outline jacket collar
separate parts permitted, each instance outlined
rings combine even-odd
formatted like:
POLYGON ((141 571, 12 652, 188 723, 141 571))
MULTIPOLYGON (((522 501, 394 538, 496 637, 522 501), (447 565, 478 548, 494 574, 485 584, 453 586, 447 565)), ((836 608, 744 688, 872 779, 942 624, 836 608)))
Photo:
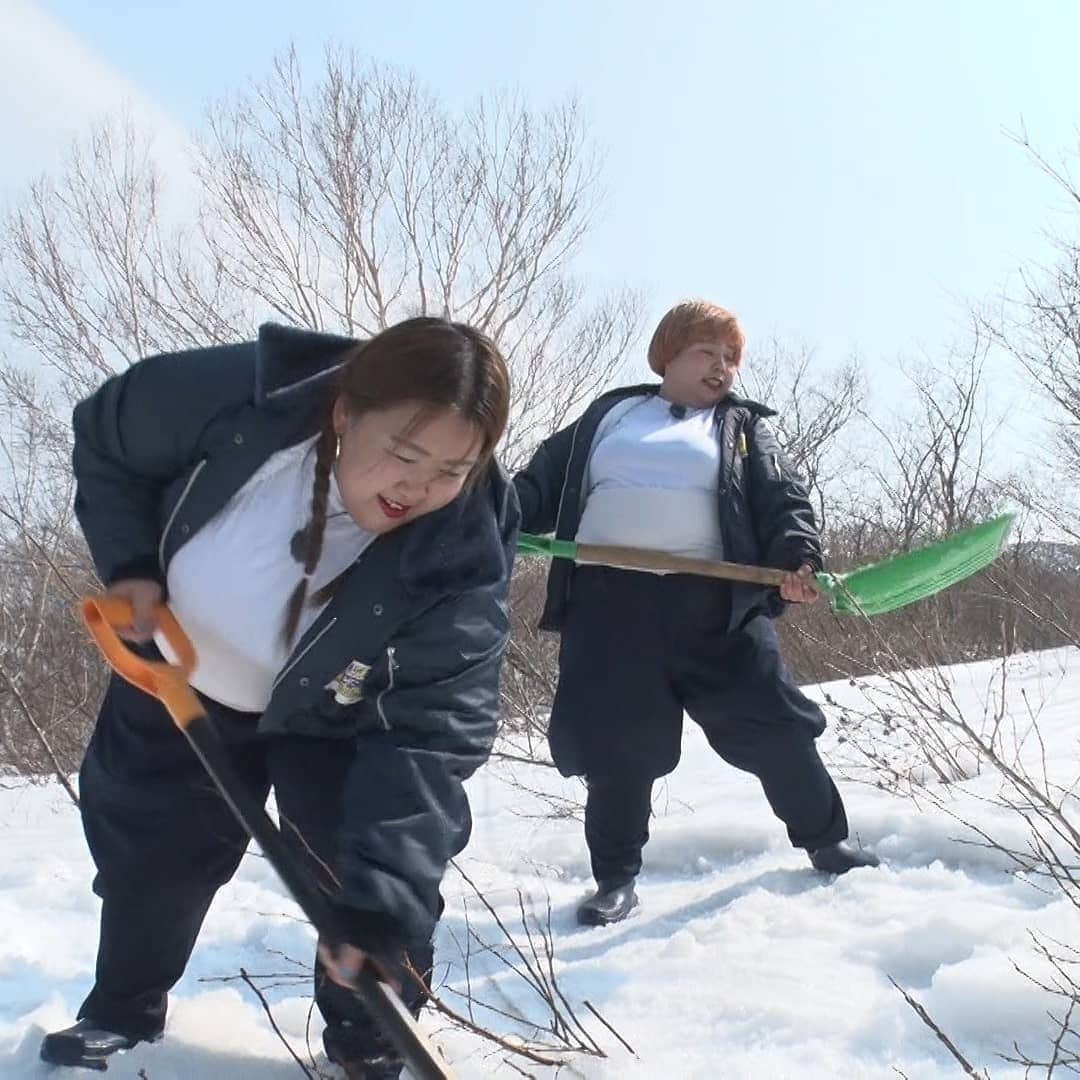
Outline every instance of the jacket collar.
POLYGON ((731 406, 744 408, 753 413, 766 418, 778 415, 777 411, 766 405, 734 394, 729 394, 720 404, 720 406, 731 406))
MULTIPOLYGON (((660 384, 652 383, 644 383, 613 389, 606 392, 597 399, 597 404, 604 402, 610 404, 623 398, 631 396, 656 395, 660 389, 660 384)), ((740 407, 765 418, 777 415, 777 411, 768 406, 738 395, 730 393, 716 405, 718 414, 728 407, 740 407)))
POLYGON ((312 382, 329 378, 340 367, 346 353, 361 343, 347 337, 271 323, 260 325, 256 342, 254 395, 256 404, 261 405, 271 399, 312 382))

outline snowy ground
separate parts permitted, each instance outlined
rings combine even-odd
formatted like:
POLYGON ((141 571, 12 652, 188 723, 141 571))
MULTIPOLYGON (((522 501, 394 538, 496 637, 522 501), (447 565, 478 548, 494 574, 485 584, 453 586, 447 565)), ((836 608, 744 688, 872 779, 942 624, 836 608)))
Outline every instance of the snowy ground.
MULTIPOLYGON (((472 782, 476 834, 461 864, 522 942, 518 889, 543 923, 550 898, 556 974, 564 993, 610 1056, 605 1060, 574 1058, 575 1073, 590 1078, 828 1078, 956 1076, 961 1071, 890 984, 889 975, 920 1000, 971 1060, 997 1078, 1024 1075, 995 1055, 1017 1042, 1038 1053, 1050 1028, 1047 997, 1016 972, 1012 962, 1033 966, 1029 929, 1069 942, 1080 941, 1077 909, 1008 874, 1002 857, 959 840, 964 830, 950 814, 855 783, 844 787, 853 829, 889 866, 831 881, 811 872, 802 854, 791 850, 755 784, 714 759, 696 729, 689 729, 681 767, 658 792, 653 833, 640 886, 643 908, 624 924, 600 930, 577 928, 572 911, 590 884, 579 822, 538 819, 544 803, 513 784, 505 766, 491 766, 472 782), (580 1004, 587 998, 636 1051, 632 1056, 580 1004)), ((45 1077, 36 1055, 42 1032, 69 1023, 91 978, 96 940, 96 903, 77 816, 58 789, 7 782, 0 802, 0 1077, 45 1077)), ((274 1034, 252 991, 229 976, 304 973, 311 938, 262 859, 251 854, 212 910, 189 971, 176 991, 166 1040, 115 1059, 110 1075, 158 1080, 286 1078, 304 1075, 274 1034)), ((1064 650, 1013 658, 1006 686, 1007 717, 1022 729, 1035 702, 1048 763, 1067 782, 1080 772, 1080 653, 1064 650)), ((450 873, 437 972, 447 1002, 460 1008, 466 979, 461 950, 469 926, 486 943, 501 937, 460 876, 450 873)), ((545 1011, 518 976, 472 945, 468 975, 477 998, 542 1021, 545 1011)), ((463 1077, 522 1076, 474 1039, 429 1018, 425 1022, 463 1077)), ((1020 845, 1023 827, 984 801, 995 785, 986 775, 952 787, 949 808, 1020 845)), ((309 1000, 299 983, 267 988, 277 1023, 305 1061, 309 1000)), ((957 701, 980 719, 1001 684, 993 664, 977 664, 954 671, 957 701)), ((514 767, 513 777, 532 788, 575 798, 578 788, 545 770, 514 767)), ((824 688, 838 704, 863 702, 865 689, 839 684, 824 688)), ((834 732, 822 739, 827 754, 843 757, 834 732)), ((477 1011, 477 1019, 509 1031, 511 1022, 477 1011)), ((311 1044, 318 1048, 318 1016, 311 1021, 311 1044)), ((553 1074, 521 1062, 535 1076, 553 1074)))

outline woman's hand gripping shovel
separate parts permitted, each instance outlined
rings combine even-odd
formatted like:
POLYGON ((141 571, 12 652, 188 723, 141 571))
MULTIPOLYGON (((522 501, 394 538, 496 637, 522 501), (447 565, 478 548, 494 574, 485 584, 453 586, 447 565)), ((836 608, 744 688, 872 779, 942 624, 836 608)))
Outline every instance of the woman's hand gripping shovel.
MULTIPOLYGON (((111 667, 126 680, 160 701, 181 730, 235 816, 263 853, 325 943, 342 943, 347 940, 337 914, 317 884, 306 874, 263 807, 238 780, 210 717, 187 681, 197 661, 192 644, 169 609, 163 606, 158 609, 158 625, 178 660, 177 664, 149 661, 137 656, 120 638, 116 629, 131 623, 132 609, 126 600, 100 596, 85 598, 80 604, 83 620, 111 667)), ((454 1080, 454 1074, 441 1060, 396 993, 367 969, 361 969, 353 982, 356 994, 402 1057, 417 1080, 454 1080)))

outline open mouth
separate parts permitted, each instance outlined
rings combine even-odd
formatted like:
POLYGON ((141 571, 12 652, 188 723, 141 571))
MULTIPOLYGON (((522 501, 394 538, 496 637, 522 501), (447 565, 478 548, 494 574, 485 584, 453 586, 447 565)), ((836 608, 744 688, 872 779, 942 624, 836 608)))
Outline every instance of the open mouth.
POLYGON ((407 514, 410 508, 408 505, 402 504, 379 495, 377 498, 380 506, 386 516, 392 519, 398 519, 407 514))
POLYGON ((717 392, 723 389, 724 384, 722 380, 708 378, 703 380, 706 387, 708 387, 710 391, 717 392))

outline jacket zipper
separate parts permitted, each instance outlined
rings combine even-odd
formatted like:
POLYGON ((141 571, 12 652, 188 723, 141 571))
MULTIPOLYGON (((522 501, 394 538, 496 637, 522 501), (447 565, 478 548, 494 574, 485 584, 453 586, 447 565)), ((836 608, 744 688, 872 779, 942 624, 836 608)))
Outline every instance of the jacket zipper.
POLYGON ((562 515, 566 492, 570 477, 571 467, 573 461, 576 444, 581 425, 580 419, 575 426, 567 462, 567 466, 556 514, 554 534, 558 536, 559 523, 562 515))
POLYGON ((278 686, 290 672, 314 646, 333 626, 337 621, 337 616, 330 619, 327 623, 299 654, 295 656, 279 674, 274 681, 272 685, 272 690, 276 690, 278 686))
POLYGON ((170 515, 160 538, 158 552, 160 569, 165 574, 165 548, 168 535, 178 515, 180 510, 197 478, 207 463, 207 458, 203 457, 196 465, 170 515))
MULTIPOLYGON (((725 494, 732 489, 736 466, 740 461, 744 461, 748 454, 743 456, 742 449, 746 441, 745 420, 736 420, 736 426, 733 432, 732 449, 726 472, 725 482, 721 494, 725 494)), ((723 432, 721 428, 720 448, 723 456, 725 444, 723 432)))
POLYGON ((386 718, 383 706, 383 699, 385 695, 394 689, 394 674, 397 667, 394 657, 396 648, 390 645, 387 649, 388 665, 388 685, 376 696, 376 711, 384 730, 390 731, 391 726, 386 718))

